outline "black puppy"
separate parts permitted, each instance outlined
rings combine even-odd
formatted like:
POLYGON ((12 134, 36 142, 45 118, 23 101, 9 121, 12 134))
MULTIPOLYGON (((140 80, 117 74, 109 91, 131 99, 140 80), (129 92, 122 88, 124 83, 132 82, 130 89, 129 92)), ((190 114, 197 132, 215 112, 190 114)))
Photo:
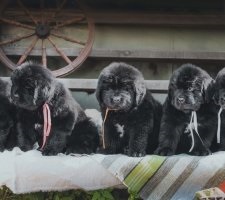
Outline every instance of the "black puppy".
POLYGON ((196 155, 206 155, 210 153, 209 149, 216 132, 215 126, 217 113, 212 101, 207 102, 207 88, 212 79, 207 72, 192 64, 184 64, 174 72, 170 80, 168 94, 168 96, 163 106, 163 113, 160 130, 159 139, 159 146, 155 153, 161 155, 170 155, 182 153, 189 153, 196 155), (195 129, 193 123, 189 124, 191 115, 195 113, 191 112, 196 110, 197 116, 197 121, 195 129))
POLYGON ((215 152, 216 150, 220 150, 224 151, 225 149, 225 111, 224 113, 225 105, 225 68, 223 68, 223 69, 219 71, 216 77, 214 82, 209 85, 209 98, 212 98, 214 101, 216 105, 215 106, 218 112, 218 128, 217 137, 215 137, 215 152))
POLYGON ((7 82, 0 79, 0 151, 2 151, 6 149, 10 150, 12 148, 16 145, 15 130, 15 114, 16 110, 14 105, 10 103, 9 97, 10 89, 10 84, 7 82))
POLYGON ((97 147, 98 136, 97 129, 87 117, 77 102, 73 98, 69 91, 59 82, 55 79, 49 70, 37 64, 31 63, 25 63, 17 68, 12 74, 11 77, 12 82, 11 95, 13 102, 18 108, 17 121, 18 139, 17 143, 20 148, 25 151, 32 149, 36 141, 42 148, 43 155, 54 155, 61 152, 74 153, 89 153, 94 151, 97 147), (45 131, 46 132, 50 132, 45 145, 43 144, 45 139, 43 135, 45 131), (49 117, 43 117, 45 116, 51 116, 49 117), (80 126, 82 130, 79 129, 80 126))
POLYGON ((157 141, 161 115, 161 106, 151 95, 150 91, 146 91, 146 89, 143 76, 136 68, 124 63, 112 63, 104 69, 99 76, 96 94, 101 110, 102 116, 104 121, 103 127, 104 131, 103 138, 105 142, 105 149, 102 151, 109 154, 124 153, 130 156, 143 156, 147 153, 153 153, 153 152, 157 146, 157 141))

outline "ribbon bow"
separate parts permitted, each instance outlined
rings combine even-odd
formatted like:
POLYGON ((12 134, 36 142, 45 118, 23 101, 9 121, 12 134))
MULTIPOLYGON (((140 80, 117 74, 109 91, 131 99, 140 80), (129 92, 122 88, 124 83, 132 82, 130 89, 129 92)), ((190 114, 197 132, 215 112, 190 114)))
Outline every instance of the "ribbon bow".
POLYGON ((205 146, 203 141, 200 136, 198 132, 197 116, 196 112, 194 111, 192 111, 190 123, 189 122, 188 128, 190 131, 191 136, 192 140, 192 145, 189 151, 190 153, 193 149, 195 144, 194 135, 193 129, 194 129, 200 140, 203 145, 205 146))

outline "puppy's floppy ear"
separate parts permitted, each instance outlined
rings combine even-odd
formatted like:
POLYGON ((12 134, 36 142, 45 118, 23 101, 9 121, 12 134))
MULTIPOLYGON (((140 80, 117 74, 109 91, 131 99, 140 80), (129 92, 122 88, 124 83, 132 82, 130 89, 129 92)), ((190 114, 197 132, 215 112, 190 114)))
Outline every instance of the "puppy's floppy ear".
POLYGON ((97 99, 100 103, 100 86, 98 84, 95 92, 95 94, 97 99))
POLYGON ((211 77, 207 77, 209 78, 205 78, 203 81, 202 86, 202 91, 204 98, 205 102, 208 103, 211 101, 214 94, 215 88, 215 82, 211 77))
POLYGON ((103 81, 103 79, 101 75, 98 80, 97 87, 95 93, 97 99, 99 103, 100 105, 102 101, 101 97, 101 93, 103 81))
POLYGON ((136 97, 136 106, 137 106, 141 103, 145 96, 146 92, 146 87, 144 81, 145 80, 135 80, 134 82, 134 86, 136 97))
POLYGON ((176 86, 177 80, 178 79, 174 78, 175 74, 174 76, 175 72, 170 79, 169 82, 167 94, 169 94, 167 96, 169 97, 167 97, 170 102, 172 101, 173 97, 174 94, 172 93, 176 90, 176 86))
POLYGON ((167 93, 168 99, 171 103, 172 97, 172 89, 170 87, 168 90, 168 95, 167 93))

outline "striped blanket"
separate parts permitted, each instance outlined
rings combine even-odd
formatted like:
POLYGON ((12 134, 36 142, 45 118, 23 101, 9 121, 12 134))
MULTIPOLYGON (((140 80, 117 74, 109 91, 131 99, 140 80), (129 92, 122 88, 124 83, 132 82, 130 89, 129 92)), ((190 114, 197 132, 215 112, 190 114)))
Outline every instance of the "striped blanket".
POLYGON ((204 157, 183 155, 167 157, 155 156, 156 155, 146 156, 143 158, 132 158, 121 155, 113 155, 107 156, 99 162, 114 175, 122 181, 124 185, 126 185, 131 193, 138 193, 143 199, 156 200, 169 200, 167 199, 176 200, 185 200, 194 199, 196 192, 203 189, 218 186, 225 180, 225 152, 220 152, 213 155, 204 157))
POLYGON ((27 152, 23 152, 16 148, 12 151, 6 151, 0 154, 0 186, 5 185, 11 189, 14 193, 23 193, 39 191, 59 191, 73 189, 93 190, 111 187, 117 187, 122 188, 126 186, 131 193, 139 194, 143 199, 158 200, 168 199, 179 200, 188 200, 194 198, 196 192, 201 190, 219 186, 225 179, 225 152, 219 152, 213 155, 202 157, 183 155, 167 157, 152 155, 138 158, 134 158, 123 155, 103 155, 99 154, 91 155, 82 155, 68 156, 61 154, 57 156, 42 156, 40 152, 34 150, 27 152))

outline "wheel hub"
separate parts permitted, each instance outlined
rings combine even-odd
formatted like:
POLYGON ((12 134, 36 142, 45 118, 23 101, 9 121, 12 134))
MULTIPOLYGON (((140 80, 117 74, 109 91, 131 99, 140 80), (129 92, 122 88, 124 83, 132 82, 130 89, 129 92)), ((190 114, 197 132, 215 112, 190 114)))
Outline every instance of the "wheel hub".
POLYGON ((38 24, 36 27, 35 31, 37 36, 42 39, 43 39, 47 38, 50 34, 50 28, 48 24, 38 24))

